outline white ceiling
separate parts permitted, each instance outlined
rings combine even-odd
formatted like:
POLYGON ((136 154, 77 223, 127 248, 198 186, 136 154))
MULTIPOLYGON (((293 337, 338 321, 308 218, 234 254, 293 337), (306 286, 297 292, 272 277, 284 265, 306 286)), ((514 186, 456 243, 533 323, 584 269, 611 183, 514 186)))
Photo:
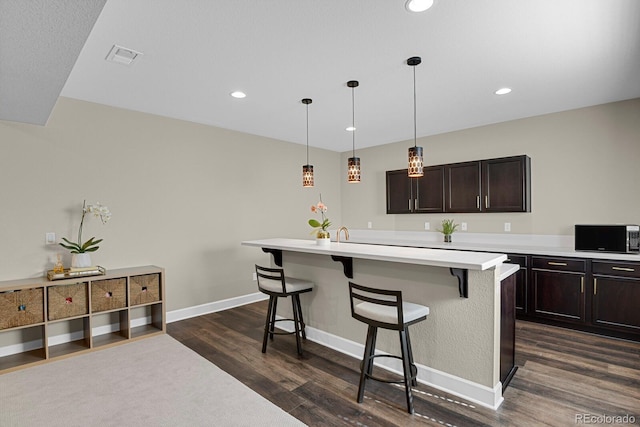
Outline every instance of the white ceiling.
MULTIPOLYGON (((432 10, 412 15, 404 9, 404 0, 107 0, 60 94, 68 97, 200 123, 302 144, 306 143, 305 106, 299 101, 306 97, 314 99, 309 108, 309 145, 341 152, 351 150, 351 134, 344 130, 351 122, 351 90, 345 82, 359 80, 355 93, 356 148, 413 139, 413 70, 405 63, 410 56, 422 56, 422 64, 416 68, 418 137, 570 109, 640 97, 640 0, 437 0, 432 10), (114 43, 144 53, 132 66, 109 62, 104 59, 114 43), (506 85, 514 91, 506 96, 493 95, 495 90, 506 85), (247 98, 239 100, 228 96, 234 90, 246 91, 247 98)), ((26 33, 42 28, 23 28, 26 33)))

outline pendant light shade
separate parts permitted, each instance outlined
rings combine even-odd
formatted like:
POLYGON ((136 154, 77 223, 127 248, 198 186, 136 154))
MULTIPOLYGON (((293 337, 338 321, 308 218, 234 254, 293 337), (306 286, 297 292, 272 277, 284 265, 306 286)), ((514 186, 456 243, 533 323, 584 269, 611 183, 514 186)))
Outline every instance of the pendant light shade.
POLYGON ((355 87, 359 86, 359 81, 347 81, 347 86, 351 88, 352 92, 352 122, 351 126, 352 130, 352 156, 348 160, 348 183, 359 183, 361 179, 360 158, 355 156, 355 135, 356 131, 355 122, 355 112, 354 91, 355 87))
POLYGON ((423 170, 423 148, 417 146, 417 128, 416 121, 417 123, 416 106, 416 90, 415 67, 421 63, 421 57, 412 57, 407 60, 407 64, 413 68, 413 90, 414 112, 414 146, 408 149, 408 177, 421 177, 424 175, 423 170))
POLYGON ((306 146, 307 162, 302 168, 303 187, 314 187, 314 178, 313 165, 309 164, 309 129, 308 110, 308 106, 312 103, 312 99, 305 98, 300 101, 306 105, 306 146))

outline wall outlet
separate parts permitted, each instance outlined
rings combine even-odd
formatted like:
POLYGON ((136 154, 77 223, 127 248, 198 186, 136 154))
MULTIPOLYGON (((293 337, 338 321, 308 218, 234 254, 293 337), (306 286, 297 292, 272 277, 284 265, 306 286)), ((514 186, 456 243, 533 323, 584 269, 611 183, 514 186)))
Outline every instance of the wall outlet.
POLYGON ((430 224, 429 222, 425 222, 424 225, 424 230, 430 230, 430 224))
POLYGON ((252 279, 253 281, 257 281, 257 274, 258 273, 254 272, 252 274, 252 279))
POLYGON ((56 236, 55 232, 47 232, 45 236, 45 243, 48 245, 55 244, 56 242, 56 236))
POLYGON ((370 221, 368 222, 367 223, 367 228, 370 229, 372 228, 372 222, 370 221))
POLYGON ((506 232, 510 232, 511 230, 511 223, 507 222, 505 222, 504 225, 504 231, 506 232))
POLYGON ((467 224, 466 222, 462 222, 461 225, 461 231, 467 231, 467 224))

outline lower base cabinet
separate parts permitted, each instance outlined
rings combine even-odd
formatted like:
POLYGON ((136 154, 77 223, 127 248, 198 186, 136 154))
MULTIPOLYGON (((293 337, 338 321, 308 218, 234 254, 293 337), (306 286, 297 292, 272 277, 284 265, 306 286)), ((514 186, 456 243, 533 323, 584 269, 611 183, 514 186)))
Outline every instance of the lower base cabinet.
POLYGON ((130 340, 160 334, 166 331, 164 287, 164 269, 154 266, 111 270, 104 275, 49 281, 45 278, 8 281, 0 282, 0 374, 50 360, 121 343, 130 340))
POLYGON ((592 321, 595 325, 615 330, 640 334, 640 264, 598 261, 594 261, 592 265, 593 276, 592 321))

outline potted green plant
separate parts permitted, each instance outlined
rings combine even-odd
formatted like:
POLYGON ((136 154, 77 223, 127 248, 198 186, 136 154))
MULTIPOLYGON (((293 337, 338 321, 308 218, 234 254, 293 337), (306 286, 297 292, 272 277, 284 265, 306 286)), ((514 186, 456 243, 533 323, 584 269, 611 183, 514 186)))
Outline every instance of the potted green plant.
POLYGON ((83 203, 81 222, 79 228, 77 242, 73 242, 64 237, 61 239, 66 243, 59 243, 59 245, 69 250, 72 255, 72 268, 85 268, 91 266, 91 261, 89 253, 97 251, 99 248, 98 244, 104 239, 98 239, 92 237, 84 243, 82 240, 82 234, 85 217, 87 213, 91 214, 96 217, 100 218, 104 225, 111 217, 111 213, 107 207, 100 204, 99 202, 94 205, 86 205, 86 199, 83 203))
POLYGON ((456 229, 456 228, 460 225, 455 223, 453 219, 444 219, 441 224, 442 228, 437 230, 442 233, 443 233, 445 242, 450 243, 451 241, 451 236, 456 229))

